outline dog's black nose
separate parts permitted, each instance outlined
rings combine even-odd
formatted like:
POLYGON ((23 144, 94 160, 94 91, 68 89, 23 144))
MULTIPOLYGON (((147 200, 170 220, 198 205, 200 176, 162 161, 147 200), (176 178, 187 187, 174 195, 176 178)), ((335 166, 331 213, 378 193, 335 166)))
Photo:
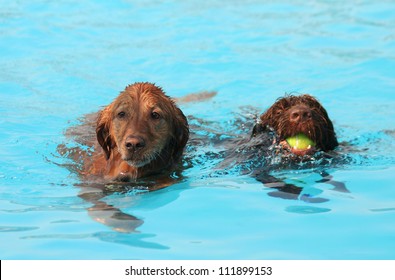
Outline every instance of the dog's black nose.
POLYGON ((144 139, 138 136, 128 136, 126 139, 125 143, 125 147, 129 150, 134 151, 136 151, 140 149, 145 147, 145 143, 144 139))
POLYGON ((311 109, 306 106, 295 106, 290 109, 290 121, 295 123, 307 121, 307 120, 311 119, 311 109))

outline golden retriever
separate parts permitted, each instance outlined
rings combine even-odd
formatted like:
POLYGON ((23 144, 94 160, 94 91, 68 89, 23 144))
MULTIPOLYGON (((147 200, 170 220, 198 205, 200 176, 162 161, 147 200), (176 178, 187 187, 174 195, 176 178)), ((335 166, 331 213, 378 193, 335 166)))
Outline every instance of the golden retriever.
POLYGON ((102 176, 105 180, 127 182, 134 179, 161 173, 165 171, 170 171, 179 161, 189 136, 189 129, 187 120, 183 113, 168 96, 164 93, 162 89, 154 84, 145 82, 132 84, 126 87, 113 102, 106 107, 99 113, 96 126, 97 143, 102 147, 96 147, 90 161, 86 161, 82 173, 86 176, 102 176))

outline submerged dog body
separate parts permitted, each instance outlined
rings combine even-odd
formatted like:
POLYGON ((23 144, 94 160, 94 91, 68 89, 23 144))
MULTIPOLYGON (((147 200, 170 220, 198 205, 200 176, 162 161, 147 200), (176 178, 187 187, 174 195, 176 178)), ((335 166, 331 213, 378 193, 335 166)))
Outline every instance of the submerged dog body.
POLYGON ((182 112, 169 97, 165 95, 162 89, 150 83, 136 83, 125 88, 114 101, 100 112, 97 119, 96 134, 98 143, 101 147, 95 147, 91 160, 86 162, 82 173, 86 176, 97 176, 102 177, 106 180, 125 181, 160 173, 171 169, 179 161, 189 136, 189 131, 187 119, 182 112))

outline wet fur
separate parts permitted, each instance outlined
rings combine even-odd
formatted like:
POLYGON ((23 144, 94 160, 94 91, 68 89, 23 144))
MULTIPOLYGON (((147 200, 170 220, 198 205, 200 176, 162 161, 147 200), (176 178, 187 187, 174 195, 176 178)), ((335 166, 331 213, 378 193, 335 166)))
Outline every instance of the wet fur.
MULTIPOLYGON (((327 152, 320 157, 330 156, 326 153, 335 149, 338 145, 337 139, 332 122, 329 117, 327 112, 317 99, 310 95, 306 94, 297 96, 290 95, 280 98, 266 111, 261 115, 258 122, 254 127, 249 144, 261 150, 268 151, 270 147, 275 147, 274 152, 283 156, 283 161, 286 165, 281 164, 276 166, 276 169, 287 166, 292 168, 293 164, 310 159, 309 155, 303 154, 304 156, 294 155, 285 140, 289 137, 302 132, 316 143, 314 152, 322 151, 327 152), (295 112, 305 117, 292 117, 295 112)), ((328 200, 318 197, 300 196, 303 188, 295 185, 284 182, 282 180, 270 175, 271 171, 274 167, 270 166, 266 166, 252 171, 252 176, 273 190, 269 195, 286 199, 300 199, 309 202, 324 202, 328 200)), ((318 172, 323 178, 317 182, 326 183, 332 185, 335 191, 344 192, 348 192, 344 183, 333 180, 331 176, 324 169, 318 172)), ((313 158, 312 166, 316 165, 313 158)), ((266 153, 269 157, 270 153, 266 153)))
POLYGON ((189 131, 187 119, 182 112, 169 97, 165 95, 162 89, 150 83, 136 83, 125 88, 114 101, 99 113, 96 126, 96 133, 97 141, 101 148, 96 147, 92 155, 92 161, 85 161, 83 175, 89 177, 102 177, 107 180, 122 181, 127 181, 171 170, 180 159, 189 136, 189 131), (126 142, 131 138, 139 138, 145 146, 131 150, 126 147, 126 142))
POLYGON ((316 143, 316 149, 327 152, 334 149, 338 144, 336 136, 332 122, 329 117, 327 112, 317 99, 310 95, 306 94, 297 96, 291 95, 280 98, 265 112, 260 117, 258 122, 254 127, 252 134, 252 138, 257 137, 257 136, 270 130, 274 131, 278 137, 279 142, 283 141, 288 137, 293 136, 299 133, 303 133, 306 135, 316 143), (291 111, 298 106, 310 111, 311 113, 310 117, 302 121, 291 121, 291 111))

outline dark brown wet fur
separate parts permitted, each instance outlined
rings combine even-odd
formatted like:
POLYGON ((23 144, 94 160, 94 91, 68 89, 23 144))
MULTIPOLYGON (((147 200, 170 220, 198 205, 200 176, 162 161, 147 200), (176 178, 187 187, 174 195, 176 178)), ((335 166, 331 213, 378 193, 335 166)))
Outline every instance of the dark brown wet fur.
POLYGON ((293 136, 299 133, 303 133, 316 143, 315 150, 320 150, 326 152, 332 150, 339 145, 338 143, 332 122, 329 117, 327 112, 317 99, 312 96, 307 94, 296 96, 290 95, 280 98, 265 112, 261 115, 258 123, 254 126, 252 138, 270 130, 274 131, 277 135, 279 139, 279 144, 284 142, 288 137, 293 136))
MULTIPOLYGON (((285 182, 271 174, 271 170, 285 167, 298 168, 298 163, 305 159, 309 160, 302 166, 316 167, 327 162, 331 162, 334 158, 328 154, 337 147, 338 143, 332 122, 329 117, 327 112, 317 99, 312 96, 307 94, 297 96, 291 95, 280 98, 265 112, 261 115, 257 124, 255 125, 249 142, 257 148, 258 144, 260 148, 276 147, 273 151, 282 155, 284 164, 279 163, 276 167, 270 165, 255 169, 251 173, 257 180, 261 182, 267 187, 274 189, 267 195, 287 199, 299 199, 311 203, 321 203, 327 201, 327 199, 306 194, 302 195, 303 187, 285 182), (288 145, 286 139, 300 133, 306 134, 315 144, 315 147, 305 151, 296 151, 288 145), (310 155, 321 151, 326 152, 319 157, 310 157, 310 155), (328 156, 328 161, 322 160, 328 156), (316 158, 321 159, 315 163, 316 158), (311 165, 304 165, 311 162, 311 165)), ((334 191, 347 193, 349 192, 343 182, 336 181, 322 168, 316 169, 323 179, 316 182, 332 185, 334 191)))

